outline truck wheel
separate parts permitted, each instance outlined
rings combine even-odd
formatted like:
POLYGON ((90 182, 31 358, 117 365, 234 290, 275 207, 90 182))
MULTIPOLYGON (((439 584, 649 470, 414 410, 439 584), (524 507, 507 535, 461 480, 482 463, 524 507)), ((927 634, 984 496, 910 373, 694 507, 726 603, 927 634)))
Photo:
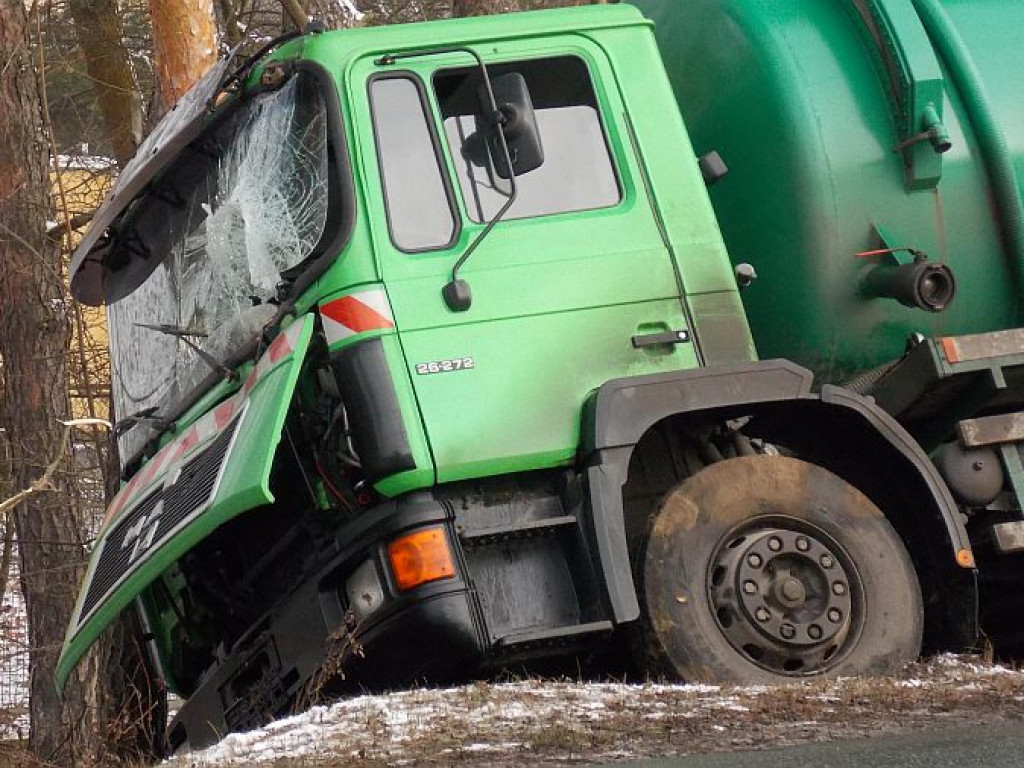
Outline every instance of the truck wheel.
POLYGON ((728 459, 705 468, 669 492, 654 515, 640 562, 641 590, 640 648, 646 670, 704 682, 783 682, 800 676, 882 675, 919 654, 924 614, 920 588, 904 545, 877 507, 860 491, 823 468, 780 455, 728 459))

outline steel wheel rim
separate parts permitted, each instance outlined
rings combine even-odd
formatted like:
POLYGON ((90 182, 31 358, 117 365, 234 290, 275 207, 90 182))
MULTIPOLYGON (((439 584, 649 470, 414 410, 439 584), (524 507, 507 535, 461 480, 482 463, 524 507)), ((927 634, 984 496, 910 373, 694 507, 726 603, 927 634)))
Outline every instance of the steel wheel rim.
POLYGON ((733 648, 755 665, 779 675, 798 677, 823 673, 841 662, 855 645, 864 621, 864 585, 852 560, 843 547, 827 532, 805 521, 786 517, 764 517, 748 521, 724 536, 711 558, 708 574, 708 600, 720 631, 733 648))

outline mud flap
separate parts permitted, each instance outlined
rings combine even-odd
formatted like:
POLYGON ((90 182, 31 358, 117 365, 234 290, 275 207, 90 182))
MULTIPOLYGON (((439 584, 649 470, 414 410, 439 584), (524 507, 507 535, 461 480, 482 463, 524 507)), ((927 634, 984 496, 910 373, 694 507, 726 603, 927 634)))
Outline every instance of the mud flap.
POLYGON ((56 685, 61 690, 75 665, 103 630, 159 575, 225 522, 253 508, 275 501, 269 486, 271 468, 298 376, 313 330, 313 315, 308 315, 283 331, 262 355, 239 390, 198 419, 169 442, 120 491, 107 511, 72 617, 57 668, 56 685))

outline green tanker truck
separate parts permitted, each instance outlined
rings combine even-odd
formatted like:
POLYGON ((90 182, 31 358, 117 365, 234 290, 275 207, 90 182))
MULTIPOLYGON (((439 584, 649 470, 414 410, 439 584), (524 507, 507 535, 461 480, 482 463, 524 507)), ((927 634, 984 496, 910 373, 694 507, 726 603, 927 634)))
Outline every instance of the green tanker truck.
POLYGON ((169 730, 171 744, 199 746, 289 711, 311 688, 342 691, 464 679, 515 666, 605 656, 647 673, 710 681, 780 681, 818 676, 883 673, 920 653, 992 643, 1003 654, 1019 650, 1024 573, 1024 361, 1021 179, 1024 175, 1024 102, 1014 73, 1024 71, 1024 5, 1008 0, 644 0, 639 6, 609 5, 390 27, 285 35, 249 59, 226 58, 161 123, 122 174, 72 261, 71 290, 81 302, 107 305, 123 486, 107 512, 57 670, 60 684, 99 633, 124 609, 137 610, 152 656, 171 690, 187 700, 169 730))

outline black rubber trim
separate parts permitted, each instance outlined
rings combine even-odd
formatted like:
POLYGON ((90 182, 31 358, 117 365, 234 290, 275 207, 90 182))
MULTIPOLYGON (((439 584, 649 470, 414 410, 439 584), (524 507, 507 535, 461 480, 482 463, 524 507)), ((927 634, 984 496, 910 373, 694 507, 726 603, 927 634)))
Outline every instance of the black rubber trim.
POLYGON ((926 485, 929 493, 939 506, 946 525, 954 559, 959 549, 971 547, 969 538, 952 495, 935 466, 921 447, 897 421, 870 400, 841 387, 830 385, 824 385, 820 395, 821 402, 853 411, 859 415, 873 430, 879 434, 909 462, 913 465, 926 485))
MULTIPOLYGON (((883 86, 888 93, 894 110, 894 117, 898 124, 906 112, 905 82, 906 77, 901 68, 900 64, 886 38, 879 23, 877 12, 868 0, 852 0, 849 6, 863 23, 863 32, 873 45, 878 67, 887 79, 883 86)), ((902 132, 902 126, 898 126, 897 133, 902 132)))
POLYGON ((801 398, 810 395, 813 373, 787 360, 770 360, 761 362, 722 365, 677 372, 611 380, 600 387, 584 408, 583 455, 613 447, 634 445, 653 424, 670 415, 733 405, 801 398))
POLYGON ((799 400, 854 412, 866 428, 882 437, 917 471, 944 522, 954 563, 958 549, 969 547, 968 537, 953 499, 934 466, 912 437, 890 416, 868 400, 840 387, 825 386, 820 395, 811 393, 812 373, 789 361, 772 360, 749 364, 718 366, 674 373, 613 380, 601 386, 585 407, 583 434, 584 479, 590 508, 582 523, 597 556, 596 565, 603 573, 609 604, 615 623, 631 622, 640 615, 627 546, 621 489, 628 479, 629 460, 637 443, 652 426, 667 417, 680 414, 718 411, 717 417, 723 419, 743 415, 743 409, 760 404, 769 405, 799 400))
POLYGON ((458 242, 461 235, 463 224, 455 199, 453 184, 446 164, 438 131, 430 106, 430 102, 426 87, 418 75, 410 70, 397 70, 372 75, 367 81, 367 102, 370 110, 373 129, 375 155, 383 193, 382 197, 388 222, 389 240, 398 251, 408 254, 412 254, 448 250, 458 242), (392 220, 385 179, 383 175, 377 121, 371 89, 375 81, 401 79, 411 81, 416 88, 420 99, 420 105, 428 127, 430 138, 453 224, 452 234, 447 243, 412 249, 404 248, 395 243, 391 225, 392 220))
POLYGON ((378 337, 357 342, 331 354, 331 365, 351 426, 355 445, 367 477, 376 480, 416 467, 395 390, 394 382, 384 349, 382 340, 378 337))
POLYGON ((296 299, 304 293, 309 286, 323 275, 348 244, 354 231, 357 215, 355 185, 341 104, 334 79, 326 68, 314 61, 300 60, 292 64, 297 71, 310 73, 316 79, 326 103, 329 160, 334 159, 335 172, 329 177, 331 202, 324 230, 324 236, 304 262, 288 271, 304 268, 290 287, 289 296, 278 313, 277 321, 290 310, 296 299))

